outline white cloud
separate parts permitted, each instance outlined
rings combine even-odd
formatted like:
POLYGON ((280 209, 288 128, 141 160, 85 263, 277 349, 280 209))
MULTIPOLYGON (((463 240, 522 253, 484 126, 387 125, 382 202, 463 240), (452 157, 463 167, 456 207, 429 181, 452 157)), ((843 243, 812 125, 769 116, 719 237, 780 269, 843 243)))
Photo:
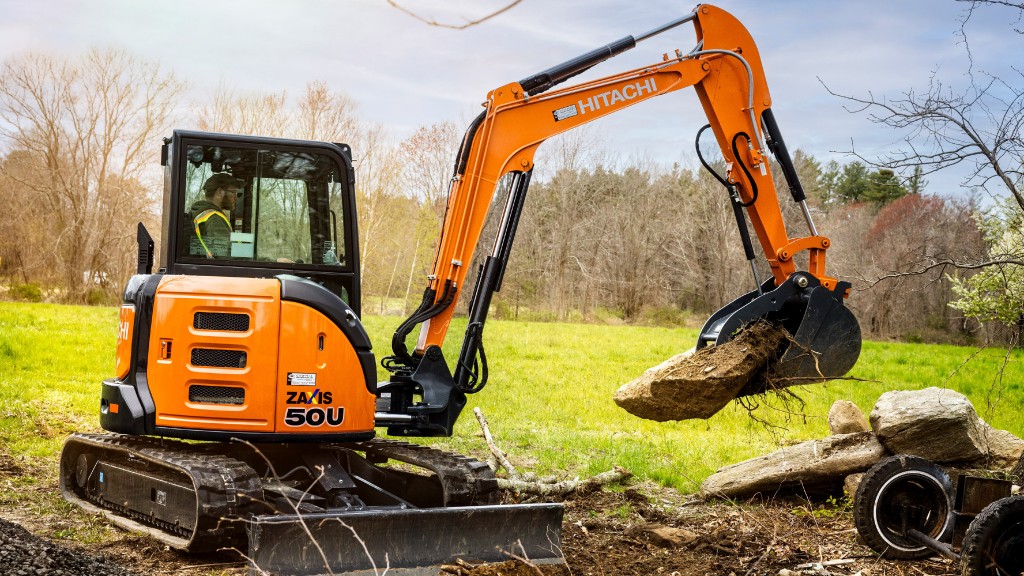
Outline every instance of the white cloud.
MULTIPOLYGON (((689 10, 677 0, 569 0, 555 1, 527 0, 482 24, 459 32, 425 25, 378 0, 309 0, 285 3, 275 0, 181 0, 171 3, 111 0, 53 3, 0 0, 0 60, 30 49, 75 55, 92 46, 117 46, 162 63, 192 83, 194 99, 205 99, 221 81, 239 90, 299 92, 308 81, 322 80, 356 98, 364 115, 391 128, 401 137, 416 126, 474 115, 489 89, 514 81, 626 35, 640 34, 689 10)), ((909 87, 923 87, 936 67, 948 82, 962 82, 966 63, 957 30, 964 4, 943 0, 825 2, 818 0, 721 0, 749 29, 760 47, 777 113, 791 148, 802 148, 823 159, 848 146, 851 138, 867 150, 881 149, 897 136, 843 110, 842 102, 828 95, 818 78, 843 94, 897 96, 909 87)), ((626 153, 672 162, 690 156, 694 131, 705 122, 693 95, 672 95, 601 122, 599 131, 626 153)), ((1004 74, 1022 38, 1006 27, 1006 16, 995 10, 976 11, 968 25, 976 68, 1004 74)), ((657 61, 662 52, 690 48, 694 37, 689 23, 579 77, 586 79, 657 61)), ((506 0, 407 0, 399 4, 451 24, 480 17, 504 5, 506 0)))

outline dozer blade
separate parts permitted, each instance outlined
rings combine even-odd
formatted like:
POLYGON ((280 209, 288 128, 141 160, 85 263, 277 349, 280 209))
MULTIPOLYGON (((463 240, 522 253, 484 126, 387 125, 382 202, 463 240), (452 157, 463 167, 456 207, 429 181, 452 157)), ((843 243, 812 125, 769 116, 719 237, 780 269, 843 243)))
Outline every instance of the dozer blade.
MULTIPOLYGON (((796 273, 777 288, 769 290, 772 280, 768 281, 762 294, 754 290, 735 300, 715 313, 702 328, 696 348, 700 349, 710 344, 720 345, 731 340, 741 328, 760 319, 764 319, 784 327, 792 337, 788 346, 773 364, 767 367, 767 373, 773 382, 789 385, 818 382, 843 376, 853 367, 859 356, 862 341, 860 327, 855 317, 844 304, 842 294, 849 285, 842 282, 833 292, 824 287, 810 274, 796 273)), ((746 395, 765 391, 749 386, 740 395, 746 395)))
POLYGON ((564 564, 560 539, 563 508, 560 504, 524 504, 358 511, 321 514, 260 516, 253 519, 249 529, 250 573, 263 573, 282 576, 308 576, 325 574, 370 576, 381 573, 397 576, 436 576, 441 565, 454 563, 458 558, 470 562, 493 562, 509 560, 512 554, 538 564, 564 564))

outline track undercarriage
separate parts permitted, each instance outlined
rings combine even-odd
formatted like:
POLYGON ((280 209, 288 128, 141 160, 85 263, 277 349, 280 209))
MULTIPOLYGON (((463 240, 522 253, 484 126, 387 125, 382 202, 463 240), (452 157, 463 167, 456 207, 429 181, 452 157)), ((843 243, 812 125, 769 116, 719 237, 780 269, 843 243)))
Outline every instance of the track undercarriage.
POLYGON ((349 444, 301 444, 195 443, 111 434, 75 434, 66 441, 61 457, 60 487, 65 498, 86 510, 100 513, 122 528, 147 533, 173 548, 195 552, 232 548, 244 552, 261 571, 284 574, 342 573, 388 566, 408 573, 456 558, 485 561, 500 560, 513 548, 541 561, 561 561, 558 538, 562 512, 560 505, 497 506, 497 480, 485 463, 425 446, 381 439, 349 444))

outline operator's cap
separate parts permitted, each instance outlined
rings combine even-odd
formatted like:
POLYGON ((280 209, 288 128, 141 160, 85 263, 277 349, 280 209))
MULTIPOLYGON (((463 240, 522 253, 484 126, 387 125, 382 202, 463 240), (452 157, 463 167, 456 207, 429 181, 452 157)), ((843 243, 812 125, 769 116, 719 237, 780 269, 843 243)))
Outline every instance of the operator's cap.
POLYGON ((207 195, 213 194, 217 189, 235 188, 240 190, 244 188, 244 182, 226 173, 217 173, 207 179, 202 188, 207 195))

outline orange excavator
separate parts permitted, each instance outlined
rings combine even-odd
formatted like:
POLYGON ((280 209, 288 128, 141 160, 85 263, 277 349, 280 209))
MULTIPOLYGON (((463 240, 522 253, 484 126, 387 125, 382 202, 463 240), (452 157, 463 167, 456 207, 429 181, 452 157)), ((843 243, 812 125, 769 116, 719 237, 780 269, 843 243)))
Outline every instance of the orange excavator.
POLYGON ((517 553, 540 563, 560 561, 561 506, 556 504, 498 505, 496 476, 484 463, 429 447, 376 437, 378 428, 399 437, 450 435, 469 394, 481 391, 488 378, 482 335, 492 295, 500 289, 533 169, 535 151, 546 138, 667 93, 694 87, 726 162, 726 174, 715 174, 729 192, 756 287, 713 315, 701 331, 697 347, 726 344, 746 324, 762 318, 785 326, 794 337, 771 366, 778 374, 818 380, 842 375, 854 365, 860 350, 859 325, 843 303, 850 285, 825 274, 825 254, 831 243, 817 232, 774 117, 757 47, 744 27, 726 11, 702 4, 691 13, 636 37, 629 36, 489 93, 483 113, 469 126, 456 160, 441 238, 420 306, 398 327, 383 363, 391 376, 377 383, 375 353, 360 320, 360 268, 351 150, 340 144, 175 131, 162 148, 165 179, 160 270, 153 273, 153 240, 139 226, 139 271, 126 286, 121 310, 114 377, 101 383, 100 423, 106 434, 75 434, 65 442, 60 461, 60 487, 66 499, 129 529, 146 532, 172 547, 192 551, 234 547, 245 551, 259 571, 284 574, 362 573, 387 567, 395 574, 415 574, 456 558, 489 561, 517 553), (643 67, 553 91, 554 87, 641 42, 686 23, 695 25, 698 45, 643 67), (500 183, 506 183, 504 208, 491 253, 484 258, 469 303, 468 324, 458 359, 449 364, 441 350, 493 197, 500 183), (808 223, 809 235, 792 237, 786 232, 768 161, 773 152, 808 223), (773 277, 760 281, 745 218, 749 217, 773 277), (410 349, 406 338, 420 325, 419 341, 410 349), (807 270, 798 269, 796 255, 807 251, 807 270))

